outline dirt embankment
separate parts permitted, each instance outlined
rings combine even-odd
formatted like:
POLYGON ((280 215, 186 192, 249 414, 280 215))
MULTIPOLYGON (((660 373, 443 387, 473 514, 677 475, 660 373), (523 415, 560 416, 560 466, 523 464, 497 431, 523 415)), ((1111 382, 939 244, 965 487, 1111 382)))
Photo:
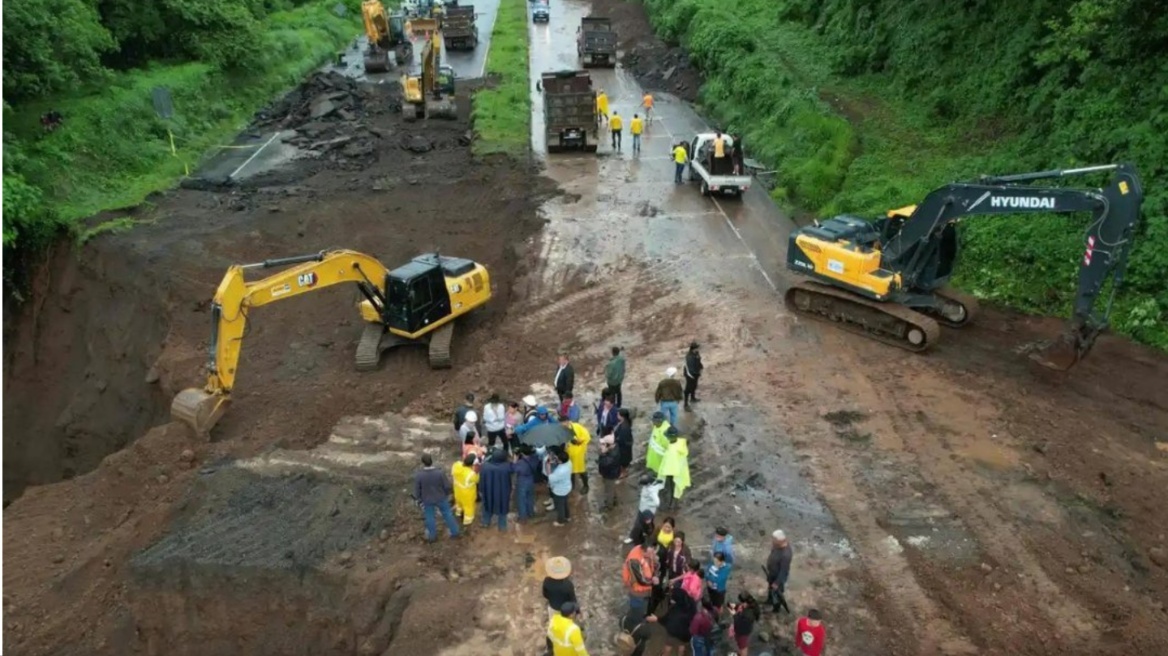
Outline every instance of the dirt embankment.
MULTIPOLYGON (((469 85, 461 86, 459 120, 404 122, 398 111, 397 85, 354 84, 336 79, 309 81, 310 92, 273 106, 261 122, 298 131, 294 161, 235 186, 211 179, 169 192, 134 214, 144 223, 129 233, 99 237, 78 252, 64 244, 42 268, 36 290, 7 336, 5 370, 5 500, 28 485, 73 479, 30 488, 5 509, 5 648, 26 653, 160 653, 249 653, 267 644, 280 653, 383 653, 404 615, 404 634, 425 643, 433 637, 420 627, 439 619, 444 582, 430 582, 425 595, 439 600, 416 609, 405 574, 417 575, 417 558, 385 563, 357 584, 319 564, 326 551, 362 549, 399 522, 371 511, 413 506, 402 500, 405 478, 367 489, 335 488, 305 480, 286 489, 253 486, 249 496, 208 500, 198 486, 222 464, 280 447, 305 448, 323 441, 341 416, 403 410, 445 414, 467 390, 479 390, 484 366, 504 369, 494 380, 505 388, 509 378, 504 364, 517 367, 516 381, 555 352, 482 354, 512 303, 530 242, 541 224, 534 207, 553 188, 524 164, 501 158, 475 162, 470 153, 469 85), (391 267, 432 249, 482 262, 492 272, 493 302, 456 325, 452 370, 433 371, 417 349, 391 351, 379 372, 358 374, 352 362, 361 327, 353 289, 333 288, 255 310, 245 342, 233 405, 209 443, 199 442, 182 426, 165 423, 171 397, 181 388, 200 384, 211 325, 208 303, 227 265, 319 251, 343 247, 373 254, 391 267), (246 506, 269 508, 285 497, 308 502, 288 505, 328 518, 329 540, 297 551, 302 535, 273 533, 294 555, 278 568, 238 562, 192 569, 171 558, 151 560, 190 513, 246 506), (319 493, 337 501, 336 511, 321 511, 319 493)), ((254 523, 245 512, 223 521, 254 523)), ((415 541, 419 526, 399 537, 415 541)))

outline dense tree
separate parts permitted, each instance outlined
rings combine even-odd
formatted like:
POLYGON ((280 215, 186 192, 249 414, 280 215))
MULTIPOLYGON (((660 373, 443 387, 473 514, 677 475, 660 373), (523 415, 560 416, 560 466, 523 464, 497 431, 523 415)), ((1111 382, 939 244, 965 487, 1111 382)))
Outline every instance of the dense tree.
POLYGON ((10 0, 3 3, 4 38, 3 42, 4 96, 8 102, 45 95, 52 92, 70 88, 102 74, 101 55, 114 49, 115 42, 109 31, 101 24, 97 10, 87 0, 60 0, 56 2, 42 2, 38 0, 10 0))

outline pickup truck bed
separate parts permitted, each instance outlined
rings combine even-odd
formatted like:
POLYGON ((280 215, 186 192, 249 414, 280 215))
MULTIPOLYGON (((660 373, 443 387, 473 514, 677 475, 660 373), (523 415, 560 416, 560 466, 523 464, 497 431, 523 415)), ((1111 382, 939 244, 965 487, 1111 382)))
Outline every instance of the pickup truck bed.
POLYGON ((702 196, 718 195, 738 197, 749 188, 752 178, 747 175, 735 175, 732 154, 733 141, 728 135, 724 135, 725 143, 724 156, 720 158, 714 157, 713 141, 716 136, 712 133, 703 133, 691 140, 689 151, 691 155, 690 166, 690 180, 699 182, 702 196))

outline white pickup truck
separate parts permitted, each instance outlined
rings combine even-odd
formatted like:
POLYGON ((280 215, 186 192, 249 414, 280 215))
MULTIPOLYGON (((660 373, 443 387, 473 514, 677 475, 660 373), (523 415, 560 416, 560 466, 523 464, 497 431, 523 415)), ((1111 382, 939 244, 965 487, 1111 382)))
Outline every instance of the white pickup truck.
POLYGON ((698 133, 691 141, 689 145, 690 160, 689 165, 689 181, 700 181, 701 192, 703 196, 720 195, 738 197, 749 188, 752 178, 747 175, 735 175, 732 154, 733 139, 729 135, 723 134, 724 146, 724 156, 720 158, 714 157, 714 141, 716 133, 698 133))

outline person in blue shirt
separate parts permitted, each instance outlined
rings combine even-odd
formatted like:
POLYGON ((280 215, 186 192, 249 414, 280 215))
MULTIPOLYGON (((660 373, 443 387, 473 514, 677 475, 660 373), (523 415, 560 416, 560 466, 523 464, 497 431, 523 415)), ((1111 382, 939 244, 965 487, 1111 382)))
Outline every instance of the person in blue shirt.
POLYGON ((711 553, 723 553, 727 564, 732 566, 734 563, 734 547, 733 538, 729 533, 727 528, 720 526, 716 528, 711 553))
POLYGON ((551 416, 546 406, 541 405, 536 407, 535 414, 523 424, 516 427, 514 432, 517 436, 521 436, 533 427, 543 424, 548 424, 557 423, 556 419, 551 416))
POLYGON ((550 450, 545 463, 550 489, 556 514, 556 519, 552 524, 557 527, 564 526, 570 519, 568 504, 568 497, 572 490, 572 465, 566 453, 562 449, 550 450))
POLYGON ((733 567, 725 561, 725 553, 719 551, 713 553, 712 563, 707 567, 705 579, 708 589, 710 603, 715 607, 716 615, 720 615, 725 602, 726 591, 730 575, 733 567))

